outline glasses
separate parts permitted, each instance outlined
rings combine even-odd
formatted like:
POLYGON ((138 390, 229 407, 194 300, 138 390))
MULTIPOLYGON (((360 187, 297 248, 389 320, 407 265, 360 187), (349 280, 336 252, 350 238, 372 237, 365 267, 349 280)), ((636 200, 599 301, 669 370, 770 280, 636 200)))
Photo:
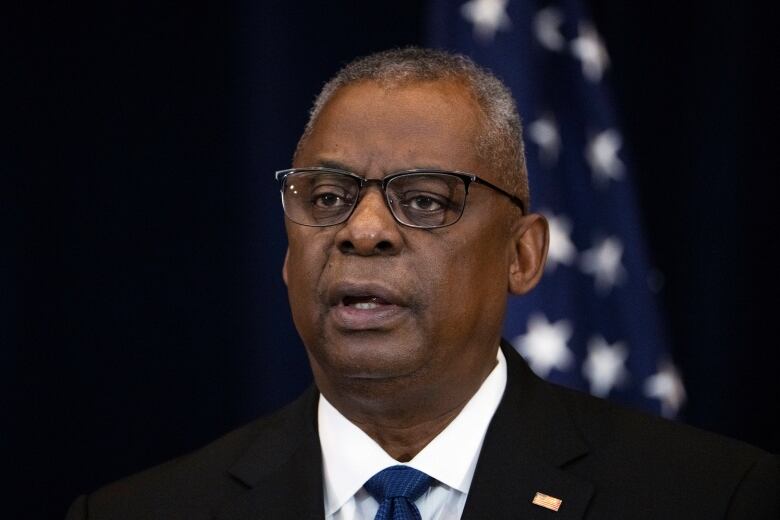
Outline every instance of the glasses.
POLYGON ((322 167, 277 170, 275 177, 280 184, 284 212, 291 221, 301 225, 316 227, 325 227, 339 224, 348 220, 358 203, 361 190, 372 183, 378 185, 384 193, 387 204, 393 216, 399 223, 410 227, 427 229, 445 227, 453 224, 459 220, 464 210, 470 183, 484 185, 506 196, 525 213, 525 209, 522 200, 487 181, 468 173, 426 169, 407 170, 391 174, 381 179, 366 179, 348 171, 322 167))

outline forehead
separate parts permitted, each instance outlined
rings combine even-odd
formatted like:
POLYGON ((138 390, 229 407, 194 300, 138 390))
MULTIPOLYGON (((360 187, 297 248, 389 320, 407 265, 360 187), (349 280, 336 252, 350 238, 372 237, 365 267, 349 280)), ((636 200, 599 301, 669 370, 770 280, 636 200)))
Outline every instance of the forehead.
POLYGON ((431 167, 481 173, 476 151, 476 141, 481 119, 480 109, 467 88, 458 82, 442 80, 385 86, 370 80, 348 85, 337 90, 321 111, 308 138, 296 158, 296 166, 312 166, 322 163, 336 163, 345 165, 357 173, 367 175, 413 168, 431 167))

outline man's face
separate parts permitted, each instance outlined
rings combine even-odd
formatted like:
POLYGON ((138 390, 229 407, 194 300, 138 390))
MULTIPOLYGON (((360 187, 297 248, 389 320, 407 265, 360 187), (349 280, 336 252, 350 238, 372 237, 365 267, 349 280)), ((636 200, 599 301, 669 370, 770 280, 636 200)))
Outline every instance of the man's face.
MULTIPOLYGON (((504 197, 487 188, 472 183, 462 218, 450 227, 429 230, 406 227, 395 221, 378 186, 366 187, 350 219, 339 225, 317 228, 286 222, 289 245, 284 271, 294 321, 307 349, 314 374, 321 390, 356 379, 380 379, 400 381, 423 388, 463 384, 494 362, 506 300, 509 265, 513 251, 509 230, 518 210, 504 197)), ((479 119, 478 108, 462 85, 438 81, 386 88, 372 82, 362 82, 339 89, 323 109, 310 135, 298 152, 294 167, 330 166, 347 170, 370 179, 380 179, 393 172, 416 168, 431 168, 472 172, 501 187, 499 175, 477 159, 474 146, 479 119)))

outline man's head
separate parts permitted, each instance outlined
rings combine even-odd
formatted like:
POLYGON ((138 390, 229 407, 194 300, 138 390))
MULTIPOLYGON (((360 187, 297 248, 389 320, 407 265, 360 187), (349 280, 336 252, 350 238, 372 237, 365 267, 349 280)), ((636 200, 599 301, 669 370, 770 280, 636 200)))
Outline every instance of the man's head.
POLYGON ((529 208, 529 193, 520 120, 512 94, 500 80, 465 56, 428 49, 406 48, 377 53, 351 62, 327 82, 315 100, 309 119, 295 152, 294 161, 310 133, 321 111, 336 91, 347 85, 365 81, 372 81, 389 88, 423 82, 448 81, 459 84, 465 88, 478 106, 478 119, 473 122, 476 130, 474 146, 479 159, 500 173, 505 188, 516 194, 524 201, 525 207, 529 208))
MULTIPOLYGON (((306 226, 287 219, 289 246, 284 268, 294 322, 305 343, 318 387, 331 400, 348 399, 374 402, 415 397, 418 406, 435 408, 471 395, 493 366, 508 292, 523 294, 533 287, 541 275, 547 244, 547 229, 543 217, 524 213, 507 195, 478 183, 470 184, 462 217, 450 225, 429 229, 412 227, 397 221, 379 184, 367 184, 353 200, 340 184, 323 176, 302 200, 314 209, 354 205, 347 221, 320 227, 306 226)), ((519 123, 513 102, 501 83, 464 58, 433 51, 409 49, 374 55, 349 65, 327 84, 318 99, 294 157, 294 168, 329 168, 347 171, 373 181, 404 170, 430 169, 471 173, 528 203, 519 123)), ((433 196, 416 184, 414 193, 392 194, 418 209, 430 210, 433 196)), ((284 187, 292 194, 301 189, 292 183, 284 187)), ((434 209, 447 206, 434 200, 434 209)))

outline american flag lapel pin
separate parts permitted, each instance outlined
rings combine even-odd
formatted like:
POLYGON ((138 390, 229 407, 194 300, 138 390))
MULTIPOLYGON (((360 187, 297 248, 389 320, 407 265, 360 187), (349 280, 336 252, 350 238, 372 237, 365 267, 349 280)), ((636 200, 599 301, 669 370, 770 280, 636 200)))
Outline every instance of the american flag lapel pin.
POLYGON ((562 504, 562 499, 561 499, 544 494, 537 491, 532 501, 532 503, 541 507, 554 511, 558 511, 562 504))

